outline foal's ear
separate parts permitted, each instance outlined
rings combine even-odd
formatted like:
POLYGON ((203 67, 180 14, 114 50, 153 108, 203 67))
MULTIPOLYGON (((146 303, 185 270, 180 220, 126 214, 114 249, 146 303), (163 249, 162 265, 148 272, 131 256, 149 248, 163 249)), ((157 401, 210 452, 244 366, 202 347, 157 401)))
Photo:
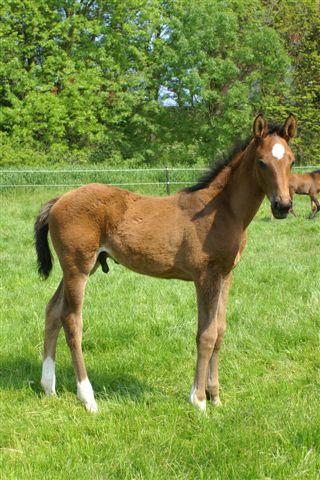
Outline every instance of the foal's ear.
POLYGON ((253 133, 254 137, 258 142, 262 140, 267 134, 268 130, 268 125, 262 114, 259 114, 255 119, 253 125, 253 133))
POLYGON ((297 131, 297 122, 295 116, 292 114, 290 114, 285 122, 284 126, 283 127, 284 137, 287 142, 289 141, 296 135, 297 131))

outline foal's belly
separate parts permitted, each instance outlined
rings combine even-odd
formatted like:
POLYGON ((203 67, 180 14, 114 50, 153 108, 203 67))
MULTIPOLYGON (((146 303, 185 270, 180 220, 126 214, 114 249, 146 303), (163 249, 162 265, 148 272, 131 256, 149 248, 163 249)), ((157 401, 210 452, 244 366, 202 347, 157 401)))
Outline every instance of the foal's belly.
POLYGON ((130 216, 130 221, 124 221, 111 232, 107 232, 106 243, 106 249, 109 255, 121 264, 134 271, 139 273, 162 278, 174 278, 186 280, 192 280, 190 269, 186 256, 185 231, 183 225, 179 225, 180 221, 179 215, 170 215, 166 216, 160 215, 155 214, 144 215, 144 217, 130 216), (143 217, 143 221, 139 219, 143 217))
POLYGON ((296 189, 296 193, 304 195, 309 195, 309 188, 307 187, 301 186, 296 189))
POLYGON ((184 280, 192 280, 191 274, 184 269, 179 263, 174 261, 174 256, 170 255, 170 252, 160 249, 157 251, 153 251, 149 248, 143 250, 134 248, 132 245, 118 245, 116 241, 106 245, 106 250, 109 256, 110 256, 120 264, 138 273, 155 277, 170 279, 174 278, 184 280))

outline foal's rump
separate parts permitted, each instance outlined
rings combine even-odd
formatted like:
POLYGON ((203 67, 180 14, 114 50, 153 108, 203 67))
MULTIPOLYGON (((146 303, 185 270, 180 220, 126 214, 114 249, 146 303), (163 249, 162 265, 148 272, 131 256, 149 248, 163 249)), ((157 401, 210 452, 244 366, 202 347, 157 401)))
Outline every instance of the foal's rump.
POLYGON ((105 223, 105 207, 108 202, 109 191, 112 187, 96 184, 89 184, 69 192, 46 203, 41 209, 35 223, 35 245, 37 254, 39 274, 46 278, 48 277, 52 268, 52 258, 47 237, 49 231, 52 243, 57 254, 63 270, 70 268, 89 273, 96 260, 99 243, 105 237, 103 228, 105 223))
POLYGON ((125 209, 125 198, 130 196, 131 192, 100 184, 88 184, 65 194, 59 198, 50 211, 48 222, 51 239, 64 273, 79 273, 89 274, 96 264, 99 252, 106 241, 107 229, 114 228, 115 217, 120 218, 125 209))

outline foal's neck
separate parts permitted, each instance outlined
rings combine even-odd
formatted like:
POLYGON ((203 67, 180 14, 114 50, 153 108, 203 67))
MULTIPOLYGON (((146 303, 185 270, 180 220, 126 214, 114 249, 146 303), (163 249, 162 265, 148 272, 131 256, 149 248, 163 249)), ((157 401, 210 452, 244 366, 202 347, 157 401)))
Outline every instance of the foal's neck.
MULTIPOLYGON (((264 193, 259 185, 255 170, 255 164, 254 146, 251 142, 244 152, 242 152, 230 163, 229 170, 226 174, 228 176, 224 180, 225 184, 217 196, 217 209, 227 209, 232 213, 233 217, 243 230, 245 230, 257 212, 264 198, 264 193)), ((220 179, 216 178, 207 188, 206 196, 215 195, 216 183, 220 179)), ((220 173, 223 175, 223 171, 220 173)))
POLYGON ((262 202, 265 195, 258 182, 255 165, 254 145, 249 144, 248 148, 243 152, 242 157, 239 161, 238 167, 231 173, 229 181, 226 186, 224 193, 226 196, 226 200, 229 204, 230 209, 234 215, 241 223, 245 230, 256 214, 262 202))

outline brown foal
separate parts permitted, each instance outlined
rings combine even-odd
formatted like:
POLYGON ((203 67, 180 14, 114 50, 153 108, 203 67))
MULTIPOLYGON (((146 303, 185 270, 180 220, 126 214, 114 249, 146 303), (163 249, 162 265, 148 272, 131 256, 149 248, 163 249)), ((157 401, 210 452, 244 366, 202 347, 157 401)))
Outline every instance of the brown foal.
POLYGON ((311 202, 311 210, 310 219, 314 218, 320 210, 320 203, 317 198, 317 195, 320 191, 320 169, 309 173, 299 174, 291 174, 289 181, 289 187, 291 198, 296 194, 309 195, 311 202))
POLYGON ((253 123, 253 137, 242 148, 238 148, 227 160, 215 167, 198 184, 167 197, 156 197, 144 196, 110 186, 99 184, 89 184, 67 193, 43 206, 35 223, 36 246, 40 274, 47 278, 52 267, 52 260, 47 237, 49 232, 63 272, 63 278, 46 308, 44 354, 41 384, 48 395, 55 394, 55 356, 58 333, 63 325, 67 342, 70 348, 76 374, 78 396, 89 411, 94 412, 97 408, 92 387, 87 375, 81 346, 82 336, 82 309, 85 287, 89 276, 99 265, 102 253, 138 273, 163 278, 193 281, 196 289, 198 310, 197 359, 194 379, 190 399, 191 403, 202 410, 206 408, 206 394, 214 404, 219 405, 218 356, 226 326, 226 306, 232 270, 238 262, 246 243, 246 229, 258 210, 265 195, 269 198, 274 217, 285 218, 292 206, 289 190, 289 176, 294 157, 288 143, 295 134, 296 120, 291 114, 283 126, 269 127, 261 114, 253 123))

